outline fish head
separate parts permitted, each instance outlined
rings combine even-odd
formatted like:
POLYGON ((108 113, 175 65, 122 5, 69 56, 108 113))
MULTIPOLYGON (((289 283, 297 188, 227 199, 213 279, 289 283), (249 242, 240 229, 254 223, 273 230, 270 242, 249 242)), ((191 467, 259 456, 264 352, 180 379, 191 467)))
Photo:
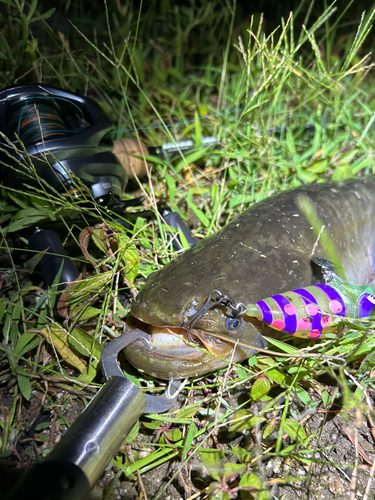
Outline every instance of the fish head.
MULTIPOLYGON (((206 303, 212 291, 218 284, 216 277, 205 269, 204 276, 200 277, 198 271, 193 277, 186 274, 185 262, 173 261, 149 279, 134 301, 128 323, 130 328, 138 328, 151 334, 151 341, 138 340, 125 349, 125 354, 130 363, 140 370, 159 378, 167 379, 172 378, 177 379, 201 375, 226 366, 231 359, 236 362, 244 360, 256 350, 243 346, 240 342, 264 348, 265 342, 250 318, 244 315, 235 315, 226 305, 218 304, 207 308, 202 316, 194 321, 195 317, 206 303)), ((223 293, 229 293, 229 288, 224 286, 225 279, 219 279, 223 293)), ((226 277, 224 269, 220 278, 226 277)))

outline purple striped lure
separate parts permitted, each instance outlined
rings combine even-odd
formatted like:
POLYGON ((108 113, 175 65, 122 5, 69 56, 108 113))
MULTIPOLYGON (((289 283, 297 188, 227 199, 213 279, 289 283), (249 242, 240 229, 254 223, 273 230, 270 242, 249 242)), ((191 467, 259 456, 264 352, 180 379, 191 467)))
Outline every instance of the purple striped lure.
POLYGON ((336 333, 343 329, 343 323, 335 321, 339 318, 348 318, 355 319, 375 316, 375 295, 370 287, 353 285, 342 281, 336 275, 327 284, 317 284, 276 295, 261 300, 254 304, 247 305, 245 314, 250 317, 256 318, 272 328, 295 337, 306 338, 319 338, 328 333, 336 333))

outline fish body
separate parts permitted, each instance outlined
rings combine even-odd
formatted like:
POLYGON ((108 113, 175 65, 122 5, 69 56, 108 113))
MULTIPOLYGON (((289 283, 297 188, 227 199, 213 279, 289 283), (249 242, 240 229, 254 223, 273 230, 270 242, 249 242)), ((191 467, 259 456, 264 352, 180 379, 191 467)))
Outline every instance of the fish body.
POLYGON ((255 347, 265 347, 265 341, 262 334, 275 336, 275 331, 258 319, 243 315, 237 321, 226 307, 219 305, 208 310, 190 329, 185 327, 201 308, 213 290, 217 290, 239 302, 254 303, 263 298, 312 285, 311 257, 328 258, 320 240, 305 217, 299 201, 302 197, 308 198, 324 225, 344 270, 346 282, 368 286, 374 279, 375 229, 375 175, 364 178, 355 178, 342 182, 303 186, 271 196, 252 206, 220 231, 199 243, 168 264, 148 280, 134 301, 129 323, 152 333, 152 341, 146 344, 140 341, 132 344, 125 351, 127 358, 137 368, 161 378, 181 378, 198 375, 223 367, 229 360, 240 361, 254 353, 255 349, 238 345, 233 356, 233 343, 217 338, 214 334, 225 335, 234 341, 239 340, 255 347))

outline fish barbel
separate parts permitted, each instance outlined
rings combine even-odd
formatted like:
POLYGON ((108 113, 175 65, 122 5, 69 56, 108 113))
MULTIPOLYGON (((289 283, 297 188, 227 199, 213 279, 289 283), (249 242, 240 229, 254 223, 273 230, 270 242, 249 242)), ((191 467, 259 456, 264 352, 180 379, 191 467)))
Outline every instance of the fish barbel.
POLYGON ((375 276, 374 263, 375 241, 375 175, 335 183, 317 184, 300 187, 271 196, 252 206, 216 234, 198 243, 148 279, 133 303, 129 320, 130 328, 135 326, 151 333, 151 342, 136 341, 125 349, 125 354, 131 364, 147 373, 163 379, 197 376, 225 366, 231 358, 238 363, 251 355, 257 350, 241 346, 241 342, 257 347, 265 347, 264 335, 275 336, 275 332, 255 317, 233 315, 231 309, 221 303, 209 309, 200 317, 193 321, 213 290, 246 304, 255 303, 263 298, 310 285, 312 281, 311 257, 327 258, 326 252, 303 212, 299 202, 301 196, 309 199, 323 224, 335 248, 347 282, 360 285, 369 285, 375 276), (240 342, 233 355, 233 347, 236 340, 240 342), (233 341, 222 340, 226 337, 233 341))

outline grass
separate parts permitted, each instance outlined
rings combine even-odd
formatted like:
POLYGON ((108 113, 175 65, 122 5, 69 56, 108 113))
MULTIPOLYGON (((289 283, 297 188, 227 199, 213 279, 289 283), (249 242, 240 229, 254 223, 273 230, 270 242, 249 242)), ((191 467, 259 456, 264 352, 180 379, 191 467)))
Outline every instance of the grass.
MULTIPOLYGON (((309 182, 344 179, 373 172, 373 121, 375 105, 370 33, 374 12, 370 10, 344 31, 345 9, 339 12, 334 6, 321 9, 317 18, 303 2, 294 14, 284 18, 275 30, 267 30, 267 18, 257 15, 241 24, 231 3, 210 2, 202 8, 191 2, 179 8, 168 1, 144 6, 141 15, 129 5, 104 4, 84 20, 83 4, 74 2, 58 13, 61 19, 70 19, 64 32, 54 30, 55 14, 33 1, 30 5, 9 0, 3 3, 4 30, 0 36, 2 86, 38 80, 95 97, 114 122, 114 137, 138 136, 152 146, 187 138, 195 140, 195 150, 168 160, 149 159, 150 177, 137 186, 134 181, 123 195, 126 199, 143 192, 148 208, 155 209, 155 201, 163 201, 188 220, 198 238, 210 236, 250 205, 274 193, 309 182), (200 147, 202 136, 217 136, 222 147, 205 149, 200 147)), ((317 424, 321 414, 332 433, 329 420, 337 411, 345 435, 355 444, 359 439, 355 424, 367 420, 374 433, 372 402, 374 387, 374 343, 371 326, 356 325, 342 339, 330 338, 316 344, 271 341, 273 354, 253 356, 246 363, 189 382, 181 408, 173 413, 142 418, 114 459, 116 476, 99 494, 110 499, 111 490, 120 488, 117 478, 135 483, 142 498, 249 498, 259 500, 290 497, 316 489, 320 471, 328 462, 338 481, 320 484, 327 498, 341 498, 354 485, 365 497, 369 470, 357 460, 359 453, 366 463, 367 451, 361 451, 343 466, 324 437, 325 427, 317 424), (155 491, 153 472, 168 462, 170 468, 164 482, 155 491), (342 468, 360 479, 342 483, 342 468)), ((22 190, 3 188, 0 202, 1 238, 1 302, 2 342, 0 346, 0 380, 4 400, 1 409, 1 458, 10 466, 32 462, 52 449, 54 431, 66 426, 66 410, 81 400, 86 404, 100 384, 99 361, 102 346, 122 330, 134 291, 139 291, 147 276, 175 257, 165 228, 159 219, 151 224, 138 217, 130 234, 108 217, 103 222, 114 228, 117 242, 108 239, 102 224, 78 237, 76 202, 46 190, 42 181, 38 187, 22 190), (29 230, 36 224, 54 225, 59 223, 66 228, 64 242, 85 277, 70 293, 59 300, 64 312, 63 320, 56 314, 56 287, 41 289, 34 271, 38 259, 26 251, 29 230), (20 453, 16 449, 31 408, 42 404, 53 412, 53 422, 40 424, 32 444, 20 453)), ((83 208, 84 218, 97 217, 95 204, 83 208)), ((160 389, 160 382, 143 377, 142 384, 160 389)), ((128 367, 130 376, 139 377, 128 367)))

